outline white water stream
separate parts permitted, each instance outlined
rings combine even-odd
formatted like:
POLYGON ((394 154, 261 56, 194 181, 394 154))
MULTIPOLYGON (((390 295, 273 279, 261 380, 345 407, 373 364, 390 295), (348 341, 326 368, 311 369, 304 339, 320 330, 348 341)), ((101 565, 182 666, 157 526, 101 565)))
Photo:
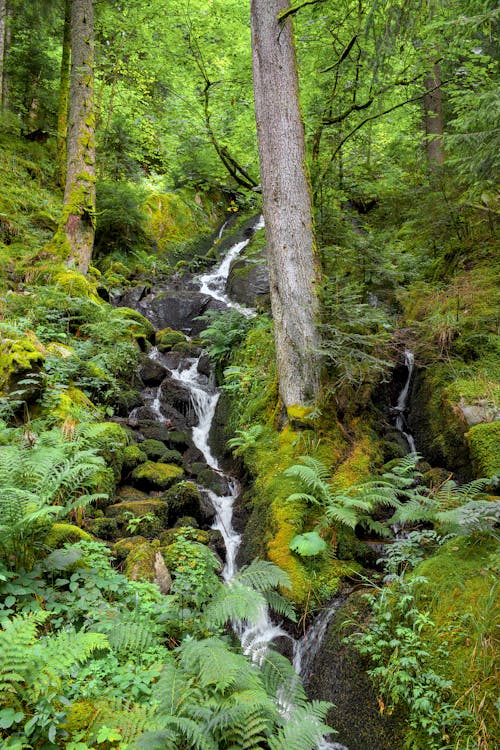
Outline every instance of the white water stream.
MULTIPOLYGON (((219 393, 212 382, 198 371, 198 359, 182 360, 181 366, 171 372, 171 377, 179 381, 189 389, 197 424, 192 429, 193 442, 203 455, 207 464, 215 471, 223 475, 228 482, 229 492, 228 496, 220 496, 210 490, 206 490, 215 510, 215 521, 212 528, 221 531, 226 547, 226 561, 222 574, 228 584, 237 572, 236 558, 242 537, 235 531, 232 524, 234 503, 240 492, 239 483, 232 477, 224 474, 217 459, 213 454, 209 442, 209 435, 219 397, 219 393)), ((237 628, 243 652, 258 663, 262 661, 271 642, 280 636, 291 637, 283 628, 273 623, 267 607, 262 609, 259 620, 255 624, 241 623, 237 628)), ((225 290, 231 264, 251 239, 247 239, 232 246, 221 263, 210 272, 199 277, 200 291, 222 301, 229 307, 237 310, 248 317, 253 316, 255 312, 230 300, 225 290)), ((294 642, 294 666, 299 675, 306 676, 304 669, 310 671, 314 658, 318 652, 324 635, 339 603, 325 611, 302 639, 294 642)), ((159 420, 165 422, 160 405, 160 388, 149 406, 157 415, 159 420)), ((324 739, 318 746, 318 750, 349 750, 344 746, 324 739)), ((161 361, 161 354, 154 348, 149 355, 152 359, 161 361)), ((262 216, 254 226, 254 231, 264 227, 262 216)), ((292 707, 284 704, 283 709, 285 714, 292 707)))
POLYGON ((408 407, 408 396, 414 369, 414 354, 409 350, 405 350, 404 355, 404 359, 407 370, 407 379, 399 395, 396 407, 392 410, 396 413, 395 425, 396 429, 401 433, 406 440, 411 452, 415 454, 416 450, 415 442, 413 436, 407 431, 405 419, 405 413, 408 407))

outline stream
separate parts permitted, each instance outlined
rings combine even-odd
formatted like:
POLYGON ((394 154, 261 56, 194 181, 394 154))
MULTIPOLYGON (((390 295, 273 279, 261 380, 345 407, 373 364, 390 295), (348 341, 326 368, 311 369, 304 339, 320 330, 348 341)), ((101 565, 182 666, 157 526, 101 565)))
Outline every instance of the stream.
MULTIPOLYGON (((176 367, 169 369, 168 380, 175 381, 189 392, 194 424, 191 428, 192 441, 212 471, 224 478, 228 490, 226 494, 219 494, 211 489, 202 489, 215 510, 215 519, 211 528, 221 533, 226 551, 226 559, 222 572, 223 579, 229 583, 238 571, 236 560, 242 539, 233 526, 233 508, 241 489, 238 481, 223 471, 209 444, 209 438, 220 394, 211 375, 205 375, 200 366, 200 357, 181 358, 176 367)), ((344 599, 339 598, 330 608, 325 609, 301 639, 295 640, 278 624, 273 623, 268 608, 264 606, 256 623, 236 623, 235 630, 240 640, 243 653, 258 663, 262 661, 268 649, 276 638, 285 637, 293 641, 293 665, 300 676, 306 679, 326 631, 329 623, 344 599)), ((226 285, 232 262, 237 258, 249 242, 251 235, 264 226, 263 218, 259 217, 252 226, 250 236, 231 246, 221 261, 210 271, 194 279, 194 283, 201 293, 248 317, 254 317, 255 311, 230 299, 226 292, 226 285)), ((149 390, 146 398, 147 406, 161 425, 169 422, 162 410, 162 382, 156 390, 149 390)), ((149 354, 150 359, 168 369, 171 364, 169 357, 153 347, 149 354)), ((348 750, 345 746, 323 739, 317 750, 348 750)), ((283 706, 284 711, 290 710, 291 706, 283 706)))
MULTIPOLYGON (((163 372, 155 387, 146 387, 142 393, 143 406, 133 410, 128 418, 140 422, 145 419, 154 424, 160 438, 169 442, 170 430, 189 432, 194 463, 201 461, 216 483, 199 482, 199 487, 215 513, 211 528, 222 537, 225 550, 225 561, 221 576, 229 584, 238 571, 237 559, 242 538, 233 525, 233 510, 241 490, 238 480, 224 471, 210 444, 210 436, 220 395, 215 379, 208 366, 206 355, 163 353, 154 346, 148 354, 149 362, 163 372), (184 426, 178 427, 179 419, 184 426)), ((328 700, 331 695, 336 695, 335 702, 339 702, 339 691, 350 696, 348 683, 355 675, 337 673, 342 664, 336 666, 322 647, 337 612, 346 602, 350 593, 346 591, 321 611, 302 637, 295 639, 279 624, 273 623, 267 606, 263 608, 256 623, 241 622, 234 625, 243 653, 258 663, 263 660, 268 649, 278 637, 292 642, 294 668, 306 687, 312 686, 313 696, 328 700), (326 682, 326 695, 315 696, 318 679, 326 682)), ((161 289, 133 301, 142 312, 147 312, 143 305, 149 305, 149 312, 157 328, 168 326, 196 335, 196 327, 190 328, 200 314, 190 312, 181 325, 170 322, 169 314, 178 312, 172 301, 185 294, 196 299, 200 309, 234 309, 246 317, 252 317, 256 314, 253 309, 231 299, 227 292, 227 283, 232 264, 246 247, 254 233, 265 225, 261 216, 246 226, 244 238, 230 245, 219 263, 211 269, 188 282, 188 292, 172 290, 168 299, 169 307, 164 314, 155 303, 163 297, 161 289)), ((406 378, 392 411, 395 427, 409 446, 410 451, 415 452, 415 443, 405 424, 414 366, 413 352, 405 351, 406 378)), ((318 746, 318 750, 350 750, 344 745, 324 738, 318 746)), ((279 694, 275 697, 285 717, 294 707, 282 703, 279 694)), ((342 738, 360 747, 349 730, 342 738)), ((349 706, 348 713, 354 717, 359 707, 349 706)), ((389 747, 374 743, 373 748, 389 747)), ((216 239, 221 240, 224 226, 216 239)), ((357 730, 365 732, 366 726, 357 730)))

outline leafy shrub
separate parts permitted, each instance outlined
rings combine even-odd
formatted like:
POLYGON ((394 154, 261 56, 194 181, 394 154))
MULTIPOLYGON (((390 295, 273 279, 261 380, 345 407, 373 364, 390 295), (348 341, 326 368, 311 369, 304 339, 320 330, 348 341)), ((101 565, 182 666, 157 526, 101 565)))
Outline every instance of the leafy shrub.
POLYGON ((96 199, 97 223, 94 248, 96 256, 108 254, 115 250, 120 250, 127 253, 139 249, 144 249, 149 245, 145 229, 147 216, 142 207, 147 196, 143 187, 126 182, 97 182, 96 191, 96 199))

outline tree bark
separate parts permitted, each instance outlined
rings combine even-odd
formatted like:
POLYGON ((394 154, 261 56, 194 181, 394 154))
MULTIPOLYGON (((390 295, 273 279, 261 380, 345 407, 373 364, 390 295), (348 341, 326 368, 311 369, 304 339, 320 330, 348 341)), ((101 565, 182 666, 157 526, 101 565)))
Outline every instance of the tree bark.
POLYGON ((65 11, 62 54, 61 61, 60 83, 58 109, 57 146, 57 160, 59 176, 59 185, 65 186, 67 154, 68 113, 69 99, 71 54, 71 0, 65 0, 65 11))
POLYGON ((314 403, 318 395, 320 370, 319 355, 320 340, 317 325, 319 318, 319 303, 318 296, 320 273, 313 232, 311 195, 306 166, 305 140, 298 95, 298 81, 291 19, 280 22, 277 17, 290 9, 289 0, 251 0, 251 14, 255 108, 260 159, 264 217, 266 226, 267 252, 270 280, 271 303, 274 321, 279 389, 285 407, 314 403))
POLYGON ((4 71, 5 51, 6 23, 7 7, 6 0, 0 0, 0 98, 2 98, 1 93, 3 90, 4 71))
POLYGON ((68 265, 77 265, 80 272, 86 274, 91 260, 95 230, 95 131, 93 11, 92 0, 71 0, 71 73, 69 103, 69 119, 67 149, 67 167, 63 214, 64 230, 70 251, 68 265))
POLYGON ((442 111, 442 98, 440 68, 439 62, 435 62, 425 80, 425 88, 427 92, 424 97, 424 109, 425 113, 424 118, 426 137, 426 150, 429 163, 431 168, 444 164, 443 137, 444 133, 442 111))

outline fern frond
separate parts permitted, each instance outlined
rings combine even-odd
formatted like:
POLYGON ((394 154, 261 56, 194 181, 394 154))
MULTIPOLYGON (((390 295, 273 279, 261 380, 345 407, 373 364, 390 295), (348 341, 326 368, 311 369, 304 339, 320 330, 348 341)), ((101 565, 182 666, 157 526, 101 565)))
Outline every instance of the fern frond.
POLYGON ((210 638, 200 641, 185 641, 180 650, 180 666, 185 673, 195 675, 202 688, 211 686, 218 692, 223 693, 227 688, 235 683, 240 671, 247 671, 251 667, 242 655, 234 653, 224 642, 217 638, 210 638))
POLYGON ((242 584, 237 579, 233 579, 226 585, 221 587, 216 595, 205 608, 203 618, 209 628, 223 625, 229 621, 235 622, 245 620, 255 624, 258 620, 265 603, 264 597, 260 592, 242 584))
POLYGON ((268 607, 277 614, 288 619, 293 622, 297 621, 295 609, 291 602, 276 591, 266 591, 264 594, 268 607))
POLYGON ((257 559, 248 565, 242 567, 235 578, 239 582, 257 591, 263 592, 273 588, 281 587, 290 588, 290 580, 288 574, 276 565, 270 561, 257 559))
POLYGON ((332 732, 331 728, 326 725, 319 717, 324 716, 329 705, 320 704, 314 709, 310 709, 300 708, 293 710, 292 714, 280 729, 277 736, 269 739, 269 746, 271 750, 313 750, 317 747, 324 735, 332 732))

